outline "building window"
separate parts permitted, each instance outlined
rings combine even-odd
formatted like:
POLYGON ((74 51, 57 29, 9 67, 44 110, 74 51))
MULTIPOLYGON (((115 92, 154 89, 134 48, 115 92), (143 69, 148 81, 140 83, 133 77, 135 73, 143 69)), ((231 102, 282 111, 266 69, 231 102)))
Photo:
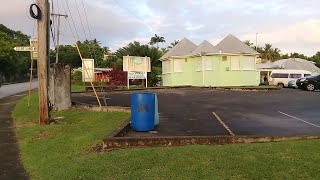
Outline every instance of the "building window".
POLYGON ((202 67, 203 69, 202 64, 202 58, 200 57, 196 59, 196 71, 202 71, 202 67))
POLYGON ((231 62, 231 70, 240 70, 240 60, 238 56, 231 56, 230 60, 231 62))
POLYGON ((174 59, 174 72, 182 72, 182 65, 183 59, 174 59))
POLYGON ((254 57, 250 56, 243 56, 243 59, 242 64, 243 70, 254 70, 255 68, 255 61, 254 57))
POLYGON ((166 60, 165 62, 164 60, 162 64, 163 66, 162 70, 163 68, 163 74, 170 73, 171 73, 171 61, 169 60, 166 60))
POLYGON ((213 60, 210 58, 206 58, 205 61, 205 70, 213 70, 213 60))

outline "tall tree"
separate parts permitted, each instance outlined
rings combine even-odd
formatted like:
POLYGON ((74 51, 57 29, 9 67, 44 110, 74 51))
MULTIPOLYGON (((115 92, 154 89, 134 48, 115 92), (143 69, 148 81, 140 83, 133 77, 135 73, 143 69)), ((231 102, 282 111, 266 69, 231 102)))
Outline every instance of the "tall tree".
POLYGON ((253 45, 253 44, 250 40, 247 40, 243 41, 243 42, 250 47, 254 46, 253 45))
POLYGON ((179 43, 179 40, 174 40, 174 42, 170 43, 172 44, 167 47, 168 49, 172 49, 173 47, 179 43))
POLYGON ((133 56, 139 56, 143 57, 145 56, 150 57, 151 63, 151 73, 148 73, 148 84, 152 86, 156 84, 159 80, 159 76, 161 73, 161 61, 159 61, 159 60, 163 54, 164 53, 157 48, 156 48, 148 46, 147 44, 143 45, 136 41, 130 43, 125 47, 118 49, 115 53, 118 59, 118 63, 117 64, 118 68, 122 68, 122 62, 123 56, 128 56, 126 55, 133 56))
POLYGON ((11 81, 16 81, 25 78, 29 71, 30 65, 30 53, 28 52, 17 52, 12 49, 16 46, 29 46, 29 37, 21 32, 12 30, 1 24, 0 25, 0 80, 11 81))
POLYGON ((151 37, 149 44, 152 45, 157 44, 157 48, 159 48, 159 43, 163 43, 166 42, 164 38, 165 37, 158 36, 156 33, 154 37, 151 37))

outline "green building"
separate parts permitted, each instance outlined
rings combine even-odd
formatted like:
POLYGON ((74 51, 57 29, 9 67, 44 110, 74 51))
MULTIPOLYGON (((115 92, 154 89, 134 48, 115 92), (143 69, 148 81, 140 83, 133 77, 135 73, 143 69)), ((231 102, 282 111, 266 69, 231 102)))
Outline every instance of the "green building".
POLYGON ((259 53, 245 44, 237 38, 230 34, 215 46, 214 46, 207 41, 204 41, 198 46, 186 38, 183 39, 169 51, 161 57, 162 65, 162 77, 164 86, 183 86, 185 85, 210 87, 233 86, 255 86, 260 84, 260 74, 256 67, 256 61, 259 53))

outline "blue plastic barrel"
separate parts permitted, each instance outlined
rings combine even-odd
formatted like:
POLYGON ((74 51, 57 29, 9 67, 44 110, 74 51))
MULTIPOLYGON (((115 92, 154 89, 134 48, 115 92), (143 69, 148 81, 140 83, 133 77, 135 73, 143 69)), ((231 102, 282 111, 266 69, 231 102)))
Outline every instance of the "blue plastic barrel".
POLYGON ((153 93, 133 93, 131 97, 131 126, 134 131, 144 132, 153 130, 154 129, 155 121, 155 94, 153 93))

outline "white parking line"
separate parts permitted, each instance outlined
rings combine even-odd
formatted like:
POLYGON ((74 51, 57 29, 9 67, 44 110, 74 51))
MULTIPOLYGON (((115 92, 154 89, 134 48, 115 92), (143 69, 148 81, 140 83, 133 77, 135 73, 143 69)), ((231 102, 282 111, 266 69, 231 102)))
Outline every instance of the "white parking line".
POLYGON ((235 136, 235 135, 231 130, 223 121, 215 112, 212 112, 212 113, 216 118, 222 125, 229 133, 230 135, 235 136))
POLYGON ((14 103, 12 102, 8 102, 10 103, 6 103, 0 104, 1 105, 9 105, 14 103))
POLYGON ((309 122, 302 119, 298 118, 294 116, 292 116, 283 112, 279 111, 278 112, 284 115, 292 118, 300 121, 308 124, 315 127, 320 128, 320 126, 309 122))

